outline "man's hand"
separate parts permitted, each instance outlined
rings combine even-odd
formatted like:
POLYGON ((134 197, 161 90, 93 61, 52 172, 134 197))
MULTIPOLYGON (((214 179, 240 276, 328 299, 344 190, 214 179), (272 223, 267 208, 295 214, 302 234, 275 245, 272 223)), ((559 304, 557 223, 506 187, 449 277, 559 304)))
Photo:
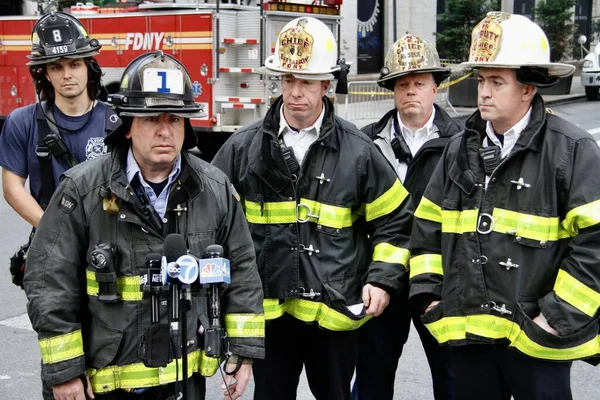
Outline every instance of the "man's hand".
POLYGON ((438 301, 434 301, 432 302, 431 302, 429 306, 425 309, 424 313, 427 313, 428 312, 440 302, 438 301))
POLYGON ((88 377, 86 375, 87 385, 87 389, 88 390, 84 391, 84 386, 82 381, 80 377, 74 378, 62 384, 56 385, 52 388, 55 400, 79 400, 94 399, 94 395, 92 391, 92 387, 88 377))
POLYGON ((547 332, 556 336, 560 336, 559 335, 558 331, 557 331, 549 325, 546 319, 541 312, 538 316, 533 319, 534 324, 535 323, 547 332))
POLYGON ((363 301, 366 308, 366 315, 372 315, 376 317, 382 313, 389 303, 390 297, 388 293, 383 289, 377 287, 370 284, 366 284, 363 289, 362 296, 363 301))
MULTIPOLYGON (((225 374, 224 381, 220 388, 224 391, 224 400, 233 400, 241 397, 246 389, 252 375, 252 364, 242 364, 240 368, 234 376, 225 374), (231 383, 234 377, 236 382, 231 383)), ((225 366, 225 371, 231 371, 235 368, 235 364, 226 363, 225 366)))

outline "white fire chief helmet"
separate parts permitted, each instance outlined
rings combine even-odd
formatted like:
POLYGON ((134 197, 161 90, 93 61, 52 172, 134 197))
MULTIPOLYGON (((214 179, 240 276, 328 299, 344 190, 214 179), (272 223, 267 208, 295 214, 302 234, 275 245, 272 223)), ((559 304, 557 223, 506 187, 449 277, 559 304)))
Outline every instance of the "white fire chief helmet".
POLYGON ((339 71, 340 67, 337 63, 337 44, 334 36, 330 29, 322 22, 312 17, 301 17, 293 20, 284 26, 278 37, 275 49, 275 53, 267 58, 263 67, 256 69, 257 73, 275 76, 281 76, 287 74, 293 74, 297 79, 325 81, 335 79, 333 73, 339 71))
POLYGON ((550 46, 544 31, 535 23, 526 17, 502 12, 489 12, 485 18, 477 24, 473 30, 470 51, 469 60, 461 65, 476 68, 511 68, 518 69, 523 67, 538 68, 544 69, 549 77, 557 78, 570 76, 575 70, 574 66, 566 64, 550 62, 550 46))

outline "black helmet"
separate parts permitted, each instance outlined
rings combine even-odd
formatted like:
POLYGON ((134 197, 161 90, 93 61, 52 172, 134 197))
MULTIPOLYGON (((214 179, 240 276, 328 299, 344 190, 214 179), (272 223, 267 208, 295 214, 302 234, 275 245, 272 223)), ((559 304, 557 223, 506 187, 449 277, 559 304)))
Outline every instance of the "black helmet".
MULTIPOLYGON (((126 121, 128 117, 144 117, 157 116, 164 113, 176 115, 185 119, 186 130, 185 135, 184 148, 188 149, 196 146, 196 138, 189 120, 190 117, 203 118, 207 116, 200 105, 195 104, 191 79, 187 70, 177 59, 160 51, 144 54, 132 60, 123 73, 118 93, 109 95, 107 101, 114 109, 119 117, 126 121)), ((129 125, 125 123, 106 137, 105 144, 115 144, 124 137, 129 125)))
POLYGON ((42 16, 37 22, 33 29, 31 41, 32 45, 31 54, 26 57, 31 60, 26 64, 32 66, 46 64, 57 60, 61 58, 81 58, 92 57, 98 54, 101 46, 96 39, 90 39, 87 32, 79 20, 72 16, 61 12, 52 12, 42 16))

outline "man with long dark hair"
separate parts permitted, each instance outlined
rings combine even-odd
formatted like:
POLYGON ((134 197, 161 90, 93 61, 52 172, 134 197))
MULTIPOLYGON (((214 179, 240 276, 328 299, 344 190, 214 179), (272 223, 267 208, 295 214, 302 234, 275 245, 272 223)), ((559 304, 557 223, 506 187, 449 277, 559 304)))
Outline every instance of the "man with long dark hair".
MULTIPOLYGON (((105 105, 97 100, 100 91, 102 71, 93 56, 99 54, 100 45, 96 39, 91 39, 80 21, 67 14, 56 12, 43 15, 32 29, 32 48, 28 63, 40 102, 20 108, 11 113, 5 121, 0 139, 0 165, 2 169, 2 185, 5 199, 18 214, 35 228, 38 224, 62 173, 76 164, 97 157, 107 151, 102 139, 110 131, 118 126, 118 117, 105 105), (30 191, 25 190, 25 181, 29 178, 30 191)), ((14 283, 20 284, 22 273, 22 262, 16 259, 11 267, 14 283)))

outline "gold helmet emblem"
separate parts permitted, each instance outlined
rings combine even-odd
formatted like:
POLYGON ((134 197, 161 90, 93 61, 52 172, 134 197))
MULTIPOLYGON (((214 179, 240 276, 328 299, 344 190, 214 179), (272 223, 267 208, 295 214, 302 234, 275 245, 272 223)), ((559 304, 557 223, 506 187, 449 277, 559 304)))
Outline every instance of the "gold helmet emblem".
POLYGON ((450 70, 441 66, 438 53, 433 44, 422 38, 415 35, 407 34, 394 43, 387 53, 385 60, 384 67, 381 69, 378 84, 383 87, 393 90, 395 78, 412 73, 432 73, 437 84, 440 83, 450 75, 450 70))
POLYGON ((306 31, 305 27, 308 21, 305 17, 298 20, 296 25, 280 34, 279 39, 279 56, 280 66, 284 68, 302 71, 307 69, 310 60, 312 56, 313 45, 314 41, 313 36, 306 31))

